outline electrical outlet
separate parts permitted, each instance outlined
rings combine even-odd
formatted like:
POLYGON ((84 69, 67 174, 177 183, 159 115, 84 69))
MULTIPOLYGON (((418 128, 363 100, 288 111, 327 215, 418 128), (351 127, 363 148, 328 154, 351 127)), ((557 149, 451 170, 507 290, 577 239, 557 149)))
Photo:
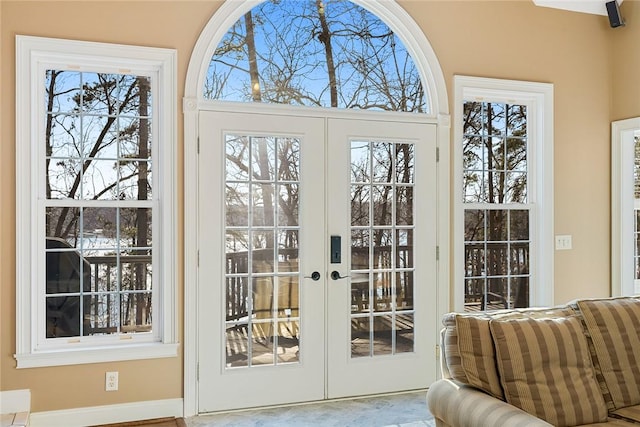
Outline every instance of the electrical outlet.
POLYGON ((115 372, 106 372, 105 379, 105 390, 108 391, 117 391, 118 389, 118 373, 117 371, 115 372))

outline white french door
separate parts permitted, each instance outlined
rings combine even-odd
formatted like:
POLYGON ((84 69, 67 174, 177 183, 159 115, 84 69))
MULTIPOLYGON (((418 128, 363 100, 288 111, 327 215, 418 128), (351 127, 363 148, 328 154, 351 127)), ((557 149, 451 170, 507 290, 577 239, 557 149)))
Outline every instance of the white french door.
POLYGON ((436 313, 436 130, 434 125, 380 121, 330 119, 328 129, 328 162, 332 171, 327 177, 329 214, 327 218, 328 234, 342 236, 345 256, 340 264, 330 264, 330 269, 347 278, 334 280, 330 277, 327 285, 328 341, 328 394, 330 398, 425 388, 435 379, 436 365, 434 336, 439 325, 436 313))
POLYGON ((264 114, 200 112, 199 144, 198 392, 199 413, 422 388, 435 380, 436 280, 436 172, 435 125, 403 122, 264 114))

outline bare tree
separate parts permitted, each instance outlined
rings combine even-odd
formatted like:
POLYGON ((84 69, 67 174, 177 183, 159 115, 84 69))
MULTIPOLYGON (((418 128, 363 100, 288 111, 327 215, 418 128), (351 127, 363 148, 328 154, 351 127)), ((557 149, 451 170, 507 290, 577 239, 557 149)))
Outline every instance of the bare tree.
MULTIPOLYGON (((45 185, 47 200, 103 201, 128 200, 149 200, 151 192, 150 82, 148 77, 119 74, 48 70, 46 76, 47 121, 45 138, 47 171, 45 185)), ((92 333, 87 328, 102 328, 102 332, 113 332, 116 324, 143 326, 151 323, 151 292, 150 285, 151 267, 149 247, 151 243, 151 220, 149 207, 118 207, 108 204, 69 204, 52 204, 46 208, 46 226, 47 246, 54 237, 66 241, 69 246, 77 249, 77 254, 86 266, 75 265, 75 269, 83 269, 83 273, 76 274, 78 282, 83 281, 76 291, 95 292, 84 296, 84 334, 92 333), (113 295, 100 296, 96 293, 115 290, 130 292, 121 304, 112 302, 113 295), (118 286, 105 288, 111 279, 109 271, 117 269, 118 286), (89 267, 88 261, 96 257, 102 259, 89 267), (128 256, 143 256, 136 261, 126 261, 128 256)), ((47 287, 53 293, 60 267, 47 257, 47 287)), ((72 335, 80 331, 66 331, 72 335)))
POLYGON ((463 140, 464 182, 464 202, 488 204, 486 209, 465 209, 466 276, 475 278, 490 277, 487 281, 470 279, 468 283, 476 283, 467 290, 467 294, 477 294, 479 289, 473 290, 473 286, 486 286, 480 293, 492 293, 507 297, 513 288, 517 290, 505 304, 513 303, 518 306, 527 305, 528 298, 525 293, 518 291, 529 287, 516 285, 514 281, 524 280, 529 271, 529 247, 528 240, 529 218, 528 211, 504 208, 508 204, 527 203, 527 139, 526 128, 527 118, 525 106, 494 103, 466 102, 464 108, 463 140), (519 275, 523 277, 512 278, 519 275))
POLYGON ((237 23, 227 34, 213 56, 209 70, 205 95, 215 99, 243 100, 252 99, 257 102, 281 103, 285 104, 396 111, 425 112, 426 101, 418 71, 405 48, 386 24, 366 10, 346 0, 270 0, 259 5, 243 18, 244 30, 237 23), (249 72, 252 58, 257 58, 262 98, 258 101, 252 96, 257 77, 249 72), (251 47, 246 43, 251 40, 260 40, 251 47), (250 52, 255 48, 255 56, 250 52))

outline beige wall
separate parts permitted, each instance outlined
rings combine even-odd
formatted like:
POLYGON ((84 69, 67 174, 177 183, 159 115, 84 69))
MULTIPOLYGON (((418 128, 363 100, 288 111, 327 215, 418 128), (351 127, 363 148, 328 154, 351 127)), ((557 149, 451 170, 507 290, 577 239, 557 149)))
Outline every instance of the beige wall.
MULTIPOLYGON (((622 5, 629 25, 623 29, 610 30, 604 17, 534 7, 531 2, 443 1, 400 0, 401 4, 423 28, 440 61, 452 100, 452 76, 456 74, 549 82, 555 85, 555 233, 573 235, 574 250, 555 253, 556 304, 579 297, 608 295, 610 286, 609 125, 611 118, 640 114, 638 91, 639 80, 631 73, 637 66, 618 73, 625 56, 633 50, 632 64, 640 63, 634 44, 640 35, 632 20, 640 22, 640 7, 629 0, 622 5), (622 100, 612 107, 614 97, 622 100), (612 73, 621 76, 612 82, 612 73)), ((142 1, 138 2, 92 1, 59 2, 1 1, 0 6, 0 74, 0 315, 0 390, 28 388, 32 389, 32 411, 41 411, 178 397, 182 397, 182 358, 35 369, 16 370, 12 355, 15 350, 15 230, 14 67, 14 35, 19 34, 176 48, 179 57, 178 94, 182 98, 186 70, 191 51, 200 32, 220 3, 212 1, 142 1), (120 371, 120 392, 104 393, 104 373, 107 369, 120 371)), ((179 114, 178 164, 182 162, 182 118, 179 114)), ((178 187, 182 189, 181 167, 178 187)), ((175 243, 182 249, 182 237, 175 243)))
POLYGON ((403 5, 425 30, 443 69, 449 89, 449 101, 453 102, 452 77, 456 74, 554 83, 555 139, 554 165, 555 187, 555 234, 572 234, 574 250, 557 252, 555 258, 555 303, 562 303, 577 297, 609 295, 609 220, 609 107, 610 85, 609 29, 606 17, 536 7, 530 1, 492 2, 483 1, 461 2, 438 2, 404 1, 403 5))
POLYGON ((640 39, 640 3, 636 0, 631 1, 627 0, 621 6, 621 14, 627 23, 626 27, 620 27, 612 31, 613 73, 612 110, 612 120, 618 120, 640 116, 640 51, 637 46, 640 39))
MULTIPOLYGON (((0 258, 2 262, 0 272, 1 317, 0 390, 28 388, 32 389, 32 411, 36 412, 79 407, 105 405, 125 402, 175 398, 182 397, 182 357, 142 361, 79 365, 80 366, 16 370, 12 355, 15 351, 15 292, 14 288, 15 270, 14 242, 15 238, 15 172, 14 125, 15 44, 14 35, 19 34, 140 45, 178 49, 178 100, 177 111, 181 111, 185 75, 191 51, 199 34, 220 3, 211 1, 189 2, 150 2, 78 1, 62 2, 2 1, 1 50, 2 61, 0 94, 2 109, 0 143, 0 204, 0 258), (104 392, 104 375, 106 371, 119 371, 119 392, 104 392)), ((178 164, 179 188, 182 189, 182 115, 179 113, 178 164)), ((179 246, 178 255, 182 254, 182 237, 175 244, 179 246)), ((178 222, 182 224, 181 214, 178 222)))

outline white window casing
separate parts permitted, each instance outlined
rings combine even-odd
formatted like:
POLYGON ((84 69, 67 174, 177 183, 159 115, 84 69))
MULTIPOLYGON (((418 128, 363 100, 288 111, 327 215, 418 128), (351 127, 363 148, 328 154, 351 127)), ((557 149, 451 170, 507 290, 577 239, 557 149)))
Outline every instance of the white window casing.
POLYGON ((636 295, 640 290, 640 281, 636 277, 637 237, 635 227, 636 221, 636 211, 640 210, 640 201, 635 198, 635 188, 636 180, 634 168, 637 161, 636 140, 640 135, 640 118, 631 118, 612 122, 611 147, 611 205, 612 219, 611 230, 612 238, 611 261, 611 292, 613 296, 623 296, 636 295))
POLYGON ((176 255, 177 238, 176 167, 176 90, 177 60, 175 50, 23 36, 16 36, 16 303, 16 359, 18 368, 51 366, 176 356, 178 351, 178 339, 176 255), (153 95, 151 109, 153 165, 153 198, 147 203, 153 212, 152 291, 153 309, 152 332, 139 334, 120 333, 77 337, 46 339, 45 327, 45 225, 43 220, 45 165, 45 78, 47 70, 65 70, 92 73, 110 73, 149 77, 153 95))
POLYGON ((527 205, 530 210, 530 288, 529 305, 534 306, 553 305, 554 254, 553 237, 553 84, 462 76, 454 76, 454 115, 453 161, 454 174, 452 195, 454 212, 453 241, 453 310, 464 311, 464 283, 465 277, 464 244, 464 213, 466 208, 475 209, 483 209, 481 204, 470 205, 463 203, 463 106, 466 101, 488 102, 523 105, 527 106, 528 151, 527 156, 528 178, 527 205))

